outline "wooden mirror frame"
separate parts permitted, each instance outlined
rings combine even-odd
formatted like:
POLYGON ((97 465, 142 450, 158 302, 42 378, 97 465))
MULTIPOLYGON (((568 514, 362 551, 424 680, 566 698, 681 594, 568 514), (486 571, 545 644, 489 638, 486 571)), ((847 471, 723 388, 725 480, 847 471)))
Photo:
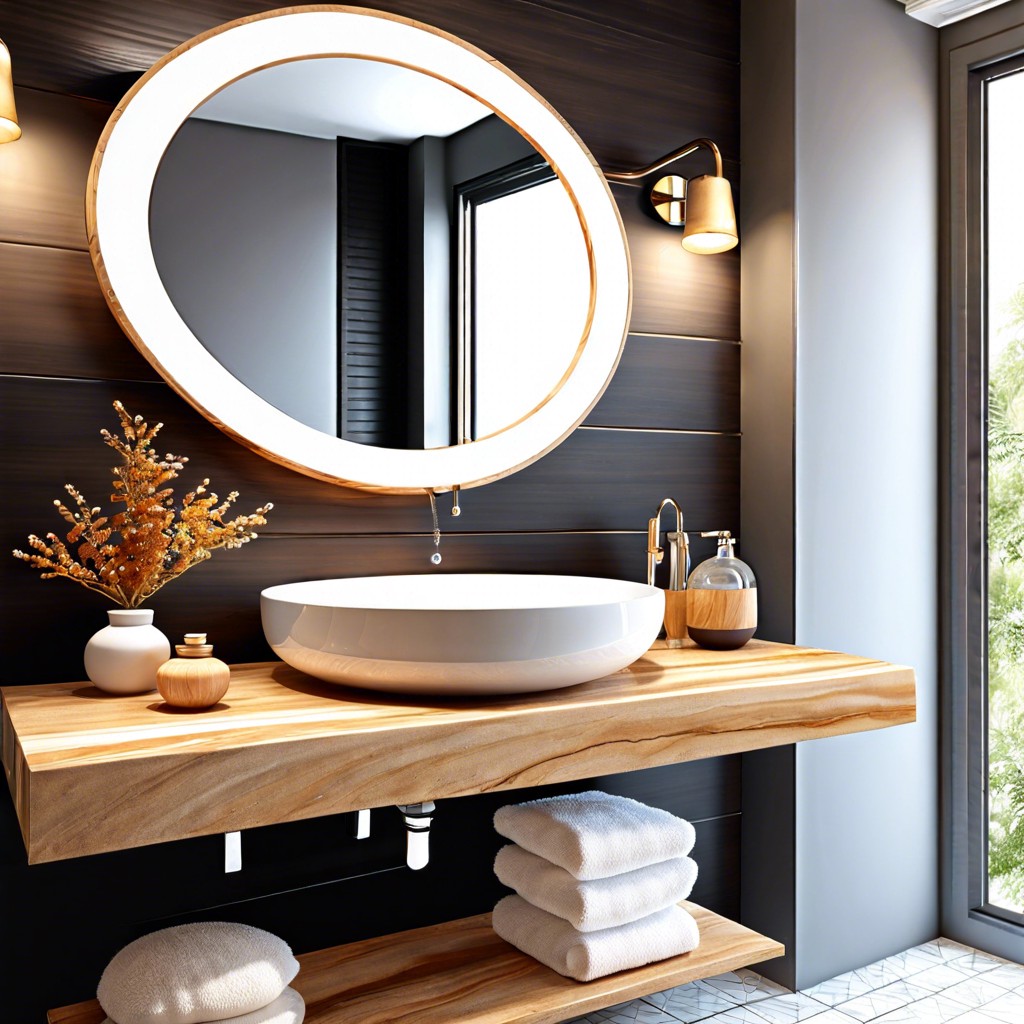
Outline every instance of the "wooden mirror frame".
POLYGON ((219 26, 179 46, 146 73, 115 109, 100 139, 90 171, 86 206, 90 251, 106 300, 125 333, 174 389, 220 429, 263 456, 308 476, 363 490, 404 493, 481 485, 522 469, 559 444, 576 428, 601 396, 618 363, 628 326, 631 298, 629 258, 621 220, 604 176, 586 147, 543 99, 508 69, 453 35, 393 14, 346 6, 320 5, 264 12, 219 26), (428 450, 404 450, 367 446, 340 439, 301 424, 247 388, 218 362, 186 326, 161 283, 149 239, 149 199, 163 153, 181 124, 211 95, 255 70, 289 61, 331 55, 386 61, 431 75, 476 98, 523 134, 554 168, 578 214, 590 262, 591 290, 589 315, 573 362, 546 400, 521 420, 490 436, 460 445, 428 450))

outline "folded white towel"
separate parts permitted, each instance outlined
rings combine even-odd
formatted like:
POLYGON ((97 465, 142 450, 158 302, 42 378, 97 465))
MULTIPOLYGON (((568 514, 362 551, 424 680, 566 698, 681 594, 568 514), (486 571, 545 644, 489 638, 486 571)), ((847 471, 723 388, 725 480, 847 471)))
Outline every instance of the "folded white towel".
POLYGON ((499 808, 494 816, 494 826, 499 833, 525 849, 563 868, 579 881, 604 878, 689 854, 695 842, 694 828, 690 823, 663 810, 650 807, 629 798, 593 791, 543 799, 499 808))
MULTIPOLYGON (((304 998, 295 990, 289 987, 284 989, 280 996, 267 1006, 243 1015, 222 1019, 215 1024, 302 1024, 305 1014, 304 998)), ((116 1024, 109 1016, 102 1024, 116 1024)))
POLYGON ((492 914, 493 929, 501 938, 558 973, 579 981, 587 981, 623 970, 640 966, 691 951, 699 944, 698 928, 693 918, 679 906, 673 906, 631 923, 587 933, 579 932, 564 920, 534 906, 515 894, 500 900, 492 914))
POLYGON ((676 858, 603 879, 579 881, 562 868, 513 844, 500 849, 493 867, 499 880, 535 906, 566 920, 579 931, 590 932, 631 922, 678 903, 690 895, 697 876, 697 864, 689 857, 676 858))

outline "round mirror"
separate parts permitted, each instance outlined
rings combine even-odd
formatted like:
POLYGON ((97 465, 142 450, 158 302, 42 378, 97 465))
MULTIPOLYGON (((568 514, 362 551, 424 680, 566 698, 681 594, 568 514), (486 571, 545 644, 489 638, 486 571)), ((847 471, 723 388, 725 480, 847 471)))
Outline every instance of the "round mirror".
POLYGON ((226 432, 269 458, 323 480, 391 492, 473 486, 521 469, 565 438, 598 400, 616 366, 628 322, 630 273, 621 224, 603 176, 585 149, 551 109, 509 71, 454 37, 395 16, 346 7, 273 11, 215 29, 175 50, 141 79, 112 116, 94 158, 87 210, 93 259, 108 301, 128 335, 175 389, 226 432))

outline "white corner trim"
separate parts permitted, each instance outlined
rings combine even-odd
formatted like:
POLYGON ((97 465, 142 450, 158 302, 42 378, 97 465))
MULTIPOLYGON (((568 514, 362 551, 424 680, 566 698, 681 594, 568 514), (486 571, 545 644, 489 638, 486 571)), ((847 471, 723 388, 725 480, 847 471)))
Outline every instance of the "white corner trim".
POLYGON ((913 17, 937 28, 953 23, 1008 1, 1006 0, 899 0, 906 5, 906 13, 913 17))

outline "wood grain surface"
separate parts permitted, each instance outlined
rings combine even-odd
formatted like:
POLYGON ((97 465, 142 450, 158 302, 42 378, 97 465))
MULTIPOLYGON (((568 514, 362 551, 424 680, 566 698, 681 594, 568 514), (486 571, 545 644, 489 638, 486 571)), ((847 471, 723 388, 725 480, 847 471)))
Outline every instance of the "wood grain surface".
POLYGON ((916 719, 913 670, 850 655, 755 641, 736 652, 707 651, 691 645, 669 650, 659 641, 647 655, 619 673, 569 689, 490 699, 420 699, 372 694, 321 683, 280 663, 236 666, 222 706, 205 714, 172 713, 152 694, 111 698, 85 682, 3 688, 4 765, 31 863, 349 811, 560 782, 647 765, 666 764, 900 724, 916 719))
MULTIPOLYGON (((644 189, 615 183, 611 189, 621 212, 630 250, 633 278, 633 307, 629 330, 634 333, 673 334, 721 339, 739 339, 740 248, 713 255, 697 255, 682 249, 680 242, 682 236, 649 216, 650 204, 644 189)), ((735 189, 735 172, 726 166, 725 170, 735 189)))
POLYGON ((733 590, 695 589, 691 588, 688 592, 687 624, 694 628, 716 630, 732 630, 755 629, 757 624, 757 588, 733 590))
MULTIPOLYGON (((10 450, 19 452, 7 470, 6 485, 19 501, 0 506, 0 519, 6 535, 19 540, 27 533, 59 528, 62 524, 51 508, 66 482, 74 483, 96 504, 108 507, 111 467, 117 459, 99 436, 100 428, 117 428, 112 402, 119 398, 130 412, 166 424, 158 437, 160 449, 186 455, 190 459, 175 488, 189 488, 208 476, 217 494, 240 491, 239 510, 274 502, 265 534, 337 534, 429 531, 431 519, 427 495, 370 496, 309 478, 269 462, 231 440, 160 383, 0 378, 0 429, 10 450)), ((669 493, 683 506, 688 530, 737 529, 740 439, 733 435, 595 428, 576 430, 562 445, 520 473, 462 493, 460 518, 449 516, 450 499, 443 496, 438 501, 443 532, 643 529, 662 497, 669 493)))
POLYGON ((4 200, 0 207, 0 241, 33 244, 87 250, 84 208, 86 178, 96 142, 112 110, 107 104, 19 88, 15 90, 17 107, 23 134, 17 145, 0 150, 0 178, 4 186, 4 200))
MULTIPOLYGON (((676 0, 645 0, 644 5, 647 15, 644 33, 647 37, 676 43, 686 48, 732 61, 737 59, 733 27, 739 15, 739 0, 690 0, 683 6, 676 0)), ((637 30, 635 11, 618 0, 529 0, 536 5, 633 33, 637 30)))
POLYGON ((100 291, 90 257, 87 252, 36 245, 0 242, 0 307, 4 312, 0 353, 0 374, 109 379, 160 380, 158 374, 126 338, 112 317, 100 291))
POLYGON ((665 590, 665 610, 664 627, 667 640, 681 640, 687 638, 688 612, 688 590, 665 590))
POLYGON ((740 430, 739 344, 727 341, 632 334, 628 338, 618 367, 606 391, 584 422, 589 425, 701 430, 736 433, 740 430))
MULTIPOLYGON (((306 1024, 552 1024, 657 991, 778 957, 785 952, 781 944, 692 903, 681 904, 696 919, 701 937, 699 948, 686 954, 584 983, 564 978, 514 948, 493 934, 489 913, 301 955, 299 974, 292 983, 306 1001, 306 1024)), ((104 1015, 96 1000, 49 1011, 48 1024, 100 1024, 104 1015)))
MULTIPOLYGON (((373 7, 416 19, 456 34, 484 50, 525 79, 568 120, 602 163, 640 167, 689 139, 704 135, 714 138, 727 157, 738 157, 738 8, 735 0, 700 0, 706 15, 690 22, 688 10, 659 1, 650 13, 624 8, 620 0, 604 0, 586 5, 586 17, 566 6, 565 11, 523 0, 475 0, 379 0, 373 7)), ((45 19, 30 4, 12 4, 4 13, 4 38, 13 54, 15 80, 25 86, 116 101, 143 71, 180 43, 225 21, 280 7, 280 3, 245 0, 203 0, 185 5, 153 0, 63 0, 59 14, 45 19)))

